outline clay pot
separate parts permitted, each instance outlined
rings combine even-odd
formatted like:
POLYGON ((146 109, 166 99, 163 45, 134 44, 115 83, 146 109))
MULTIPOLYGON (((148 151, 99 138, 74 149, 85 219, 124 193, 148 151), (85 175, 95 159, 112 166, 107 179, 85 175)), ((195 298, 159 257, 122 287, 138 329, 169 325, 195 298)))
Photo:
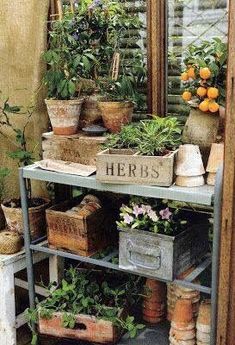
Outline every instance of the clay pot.
MULTIPOLYGON (((186 326, 192 322, 193 318, 192 308, 192 304, 190 300, 182 299, 181 299, 176 302, 176 303, 172 318, 172 323, 173 321, 175 325, 183 326, 185 325, 186 326)), ((173 327, 176 328, 177 330, 177 327, 173 327)))
POLYGON ((79 123, 79 127, 82 128, 98 123, 102 120, 102 117, 100 109, 98 105, 98 101, 101 100, 101 96, 96 93, 95 93, 91 95, 85 98, 85 99, 82 106, 80 119, 79 123))
POLYGON ((210 325, 211 321, 211 301, 209 300, 204 300, 201 304, 199 309, 199 313, 197 321, 198 324, 206 325, 210 325))
POLYGON ((176 181, 176 185, 181 186, 191 187, 200 186, 204 184, 204 179, 202 175, 206 172, 203 165, 202 158, 200 151, 199 146, 190 144, 186 144, 180 146, 177 157, 176 164, 175 172, 177 176, 176 181))
POLYGON ((23 243, 23 241, 22 236, 15 232, 11 231, 4 231, 0 232, 0 254, 5 254, 3 255, 10 254, 14 254, 20 251, 22 247, 23 243))
MULTIPOLYGON (((49 206, 50 202, 48 199, 42 198, 45 202, 41 205, 36 207, 30 207, 28 211, 29 211, 29 218, 31 235, 32 241, 44 235, 46 231, 46 226, 45 209, 49 206)), ((23 216, 21 208, 12 208, 8 206, 6 201, 1 206, 4 213, 8 229, 11 231, 17 232, 22 235, 24 231, 23 230, 23 216)))
POLYGON ((210 185, 215 185, 215 183, 216 173, 218 169, 223 162, 224 158, 224 143, 213 143, 211 147, 210 155, 209 158, 206 170, 209 173, 207 179, 207 184, 210 185))
POLYGON ((166 284, 163 283, 155 280, 149 279, 147 279, 145 285, 145 292, 144 292, 146 296, 143 300, 143 320, 151 324, 155 324, 164 320, 165 320, 166 305, 165 300, 166 302, 166 284))
POLYGON ((127 124, 131 122, 132 120, 133 113, 134 107, 133 103, 128 101, 122 102, 107 102, 101 101, 103 102, 98 102, 98 105, 101 112, 103 121, 105 126, 109 131, 113 133, 117 133, 121 131, 122 126, 127 124))
POLYGON ((58 100, 50 99, 45 101, 49 117, 52 125, 53 131, 55 135, 72 135, 78 133, 79 121, 83 99, 63 100, 58 100))
POLYGON ((173 328, 171 328, 170 331, 170 337, 171 337, 178 341, 182 340, 186 341, 187 340, 194 340, 196 335, 196 334, 194 329, 185 331, 179 330, 177 330, 173 328))

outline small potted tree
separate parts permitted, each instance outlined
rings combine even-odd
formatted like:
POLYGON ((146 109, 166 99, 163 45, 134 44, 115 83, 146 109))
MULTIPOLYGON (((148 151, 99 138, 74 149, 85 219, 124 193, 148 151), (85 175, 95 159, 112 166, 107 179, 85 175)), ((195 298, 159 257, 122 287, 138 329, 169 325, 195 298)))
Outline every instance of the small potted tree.
POLYGON ((183 136, 184 142, 195 144, 209 148, 211 144, 216 141, 216 137, 219 127, 219 114, 223 119, 224 115, 226 80, 227 50, 227 44, 222 42, 219 38, 215 38, 210 41, 204 41, 200 44, 190 45, 186 53, 184 60, 183 70, 181 77, 183 92, 182 96, 183 100, 189 104, 191 108, 190 115, 186 124, 183 136))
POLYGON ((178 275, 193 265, 200 258, 205 255, 208 249, 208 226, 203 221, 199 224, 193 215, 184 213, 175 203, 166 201, 146 200, 139 198, 133 198, 128 205, 123 205, 120 210, 120 220, 117 224, 120 231, 119 246, 119 267, 124 269, 156 278, 167 280, 172 280, 178 275))
MULTIPOLYGON (((31 106, 24 111, 21 107, 15 106, 11 106, 7 99, 0 107, 0 125, 2 129, 0 133, 5 139, 4 128, 6 128, 15 134, 15 140, 11 140, 16 149, 8 154, 10 157, 18 162, 18 166, 26 166, 33 163, 33 152, 28 150, 26 135, 26 130, 30 124, 34 109, 31 106), (15 116, 18 115, 26 116, 26 121, 22 129, 15 126, 13 121, 11 121, 11 116, 15 116)), ((45 209, 49 204, 49 200, 44 198, 32 197, 32 190, 30 180, 27 180, 27 189, 29 204, 29 216, 32 238, 35 239, 43 235, 46 228, 45 209)), ((6 219, 7 227, 11 230, 23 234, 23 227, 21 203, 20 198, 16 199, 4 200, 1 206, 6 219)))

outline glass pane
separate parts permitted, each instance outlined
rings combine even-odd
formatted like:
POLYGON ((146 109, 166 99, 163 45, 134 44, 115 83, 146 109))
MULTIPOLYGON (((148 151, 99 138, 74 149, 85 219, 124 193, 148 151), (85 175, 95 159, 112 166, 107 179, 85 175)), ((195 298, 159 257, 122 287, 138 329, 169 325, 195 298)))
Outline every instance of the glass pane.
POLYGON ((199 44, 205 40, 209 41, 216 36, 224 41, 226 41, 228 26, 228 8, 227 0, 168 0, 168 63, 168 113, 171 115, 175 115, 184 121, 189 112, 189 108, 185 102, 181 99, 181 84, 180 77, 182 65, 186 50, 192 44, 199 44))

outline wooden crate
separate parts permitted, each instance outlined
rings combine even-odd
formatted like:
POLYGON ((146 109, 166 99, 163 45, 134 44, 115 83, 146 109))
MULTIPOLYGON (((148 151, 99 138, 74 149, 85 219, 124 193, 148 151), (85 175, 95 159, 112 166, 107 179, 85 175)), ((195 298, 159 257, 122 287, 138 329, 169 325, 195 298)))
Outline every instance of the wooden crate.
POLYGON ((64 338, 78 340, 93 342, 103 344, 114 344, 120 339, 121 335, 120 331, 112 322, 99 319, 93 316, 78 314, 76 318, 76 324, 74 329, 64 328, 62 325, 62 313, 54 313, 52 319, 47 319, 39 318, 39 333, 43 335, 47 335, 52 336, 59 338, 64 338))
POLYGON ((42 134, 42 139, 43 159, 55 159, 88 165, 95 165, 96 161, 96 156, 98 152, 100 152, 101 148, 104 143, 106 139, 105 137, 87 137, 84 133, 80 133, 75 135, 68 136, 54 135, 52 132, 42 134))
POLYGON ((110 220, 109 211, 104 207, 85 217, 77 215, 72 215, 65 212, 65 211, 70 209, 81 201, 82 197, 80 198, 76 198, 70 201, 67 201, 54 206, 46 210, 46 216, 48 227, 48 242, 50 247, 67 250, 85 256, 89 256, 104 248, 108 243, 109 237, 106 232, 109 230, 110 220))
POLYGON ((174 164, 177 151, 171 152, 164 156, 142 156, 130 150, 114 150, 108 149, 97 154, 97 180, 104 183, 130 184, 158 185, 156 186, 169 186, 173 183, 174 169, 174 164))
POLYGON ((121 230, 119 244, 119 268, 130 270, 136 273, 144 274, 150 277, 173 281, 179 274, 180 274, 189 268, 193 265, 208 252, 209 247, 208 242, 208 225, 197 224, 192 226, 188 229, 176 236, 171 236, 129 229, 130 230, 121 230))

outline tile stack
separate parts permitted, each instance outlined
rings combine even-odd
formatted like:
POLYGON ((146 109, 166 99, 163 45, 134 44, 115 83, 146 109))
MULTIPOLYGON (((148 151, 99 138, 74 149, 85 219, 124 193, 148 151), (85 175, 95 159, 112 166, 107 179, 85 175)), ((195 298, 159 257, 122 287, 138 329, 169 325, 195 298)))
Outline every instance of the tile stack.
POLYGON ((199 310, 199 313, 196 325, 197 333, 197 345, 209 345, 210 343, 211 320, 211 304, 210 300, 206 300, 201 303, 199 310))
POLYGON ((176 302, 174 311, 172 317, 171 327, 170 331, 169 342, 170 345, 196 345, 196 337, 195 322, 193 318, 192 304, 190 300, 186 299, 181 299, 176 302))
POLYGON ((156 324, 166 319, 166 284, 155 280, 149 279, 147 279, 145 285, 145 296, 143 302, 143 320, 150 324, 156 324))

